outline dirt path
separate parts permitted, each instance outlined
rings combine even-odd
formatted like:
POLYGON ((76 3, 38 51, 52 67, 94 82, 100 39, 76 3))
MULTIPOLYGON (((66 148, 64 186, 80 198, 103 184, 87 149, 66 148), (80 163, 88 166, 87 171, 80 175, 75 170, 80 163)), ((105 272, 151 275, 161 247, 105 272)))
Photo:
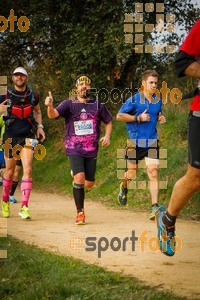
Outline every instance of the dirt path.
POLYGON ((30 221, 22 220, 17 214, 20 207, 19 203, 11 205, 11 216, 8 220, 8 234, 9 234, 28 243, 37 245, 42 248, 65 255, 69 255, 83 260, 88 263, 93 263, 111 270, 134 276, 148 284, 171 290, 176 294, 200 299, 200 237, 199 233, 200 229, 200 222, 178 220, 177 225, 177 231, 183 242, 182 249, 176 253, 174 257, 167 257, 158 251, 152 251, 154 246, 153 241, 156 234, 156 224, 148 220, 148 215, 144 213, 136 213, 124 210, 109 208, 97 203, 86 201, 86 216, 87 225, 83 226, 74 225, 75 211, 73 200, 66 197, 49 194, 43 194, 32 192, 30 206, 32 218, 30 221), (134 250, 134 232, 135 237, 146 236, 147 240, 144 244, 138 240, 135 244, 134 250), (144 245, 144 249, 140 248, 144 245))

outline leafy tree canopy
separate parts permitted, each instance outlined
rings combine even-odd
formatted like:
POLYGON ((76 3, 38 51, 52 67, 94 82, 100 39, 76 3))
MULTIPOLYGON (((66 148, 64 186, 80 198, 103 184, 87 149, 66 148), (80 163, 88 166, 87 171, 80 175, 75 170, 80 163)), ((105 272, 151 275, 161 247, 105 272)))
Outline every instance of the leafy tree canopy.
MULTIPOLYGON (((18 19, 22 16, 26 16, 30 21, 30 27, 26 32, 22 32, 18 29, 16 21, 14 33, 9 31, 9 24, 7 30, 0 33, 0 52, 1 74, 9 76, 13 67, 22 64, 30 70, 34 83, 43 89, 50 88, 55 90, 62 90, 65 95, 73 87, 73 80, 78 73, 89 73, 93 79, 96 88, 104 87, 110 89, 115 87, 124 88, 130 85, 130 82, 138 80, 142 71, 148 68, 156 68, 158 72, 163 73, 174 54, 166 54, 155 55, 144 53, 135 53, 134 43, 125 43, 125 35, 124 28, 125 14, 135 14, 135 1, 127 0, 81 0, 52 1, 54 0, 11 1, 1 0, 1 10, 0 15, 8 18, 12 8, 18 19)), ((174 14, 176 23, 187 30, 194 24, 199 12, 189 0, 166 0, 164 14, 174 14)), ((150 13, 144 12, 144 24, 156 24, 156 11, 150 13)), ((174 33, 164 38, 166 42, 176 45, 180 43, 180 35, 174 33)), ((144 43, 152 43, 152 37, 150 33, 144 32, 144 43)), ((156 5, 157 1, 136 1, 141 4, 153 3, 156 5)), ((133 34, 136 27, 133 26, 133 34)))

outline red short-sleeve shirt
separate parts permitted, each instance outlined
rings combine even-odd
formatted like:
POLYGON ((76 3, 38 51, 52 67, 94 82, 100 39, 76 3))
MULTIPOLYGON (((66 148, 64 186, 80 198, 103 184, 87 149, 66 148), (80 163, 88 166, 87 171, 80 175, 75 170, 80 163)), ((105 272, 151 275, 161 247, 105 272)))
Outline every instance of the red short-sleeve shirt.
POLYGON ((180 50, 185 52, 190 55, 196 58, 197 59, 200 55, 200 18, 194 25, 191 29, 189 33, 183 43, 180 48, 180 50))

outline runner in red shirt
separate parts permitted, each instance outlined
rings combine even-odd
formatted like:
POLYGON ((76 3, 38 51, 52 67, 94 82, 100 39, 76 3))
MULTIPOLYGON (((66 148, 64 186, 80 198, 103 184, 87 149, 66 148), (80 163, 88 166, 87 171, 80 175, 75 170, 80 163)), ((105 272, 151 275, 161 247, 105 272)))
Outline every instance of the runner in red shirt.
MULTIPOLYGON (((200 191, 200 137, 199 133, 200 123, 200 97, 198 93, 195 96, 190 108, 188 123, 188 168, 185 175, 177 181, 173 189, 167 211, 163 205, 159 209, 157 215, 158 236, 160 243, 160 248, 163 253, 170 256, 174 255, 176 243, 174 238, 175 236, 175 224, 177 216, 182 209, 195 192, 200 191)), ((181 46, 175 61, 175 67, 179 77, 188 76, 200 79, 200 64, 198 60, 200 57, 200 44, 199 40, 200 34, 200 18, 192 28, 181 46)))

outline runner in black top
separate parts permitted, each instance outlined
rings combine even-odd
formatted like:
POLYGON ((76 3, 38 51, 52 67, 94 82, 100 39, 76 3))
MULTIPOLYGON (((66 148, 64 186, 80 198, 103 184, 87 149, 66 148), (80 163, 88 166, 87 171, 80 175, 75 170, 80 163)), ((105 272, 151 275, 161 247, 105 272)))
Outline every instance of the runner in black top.
POLYGON ((4 145, 3 145, 6 164, 6 169, 4 174, 3 183, 2 206, 2 215, 5 217, 9 217, 10 213, 9 206, 9 194, 13 176, 17 160, 21 159, 23 168, 23 174, 21 186, 22 196, 22 205, 19 214, 24 220, 30 218, 30 212, 28 206, 29 197, 32 187, 32 164, 34 147, 37 143, 36 138, 40 138, 41 143, 45 138, 45 134, 43 130, 41 110, 39 104, 39 95, 28 89, 27 85, 28 77, 27 71, 22 67, 18 67, 13 71, 12 80, 14 84, 14 88, 8 90, 6 95, 1 95, 0 100, 0 111, 4 116, 5 123, 6 125, 4 137, 4 145))

